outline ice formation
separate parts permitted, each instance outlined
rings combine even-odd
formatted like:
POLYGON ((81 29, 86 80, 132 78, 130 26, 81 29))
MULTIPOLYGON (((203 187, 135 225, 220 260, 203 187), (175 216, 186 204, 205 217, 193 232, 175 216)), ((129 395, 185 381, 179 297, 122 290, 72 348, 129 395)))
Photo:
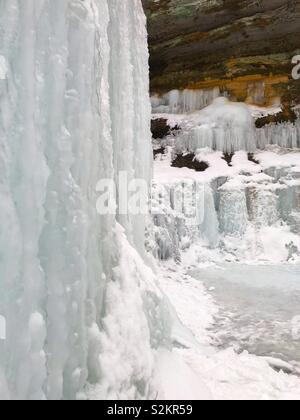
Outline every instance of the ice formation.
POLYGON ((124 169, 132 177, 138 177, 150 182, 151 156, 149 121, 148 74, 145 19, 140 0, 56 0, 36 1, 2 0, 0 6, 0 202, 0 219, 2 223, 0 234, 0 316, 6 323, 6 340, 0 340, 0 399, 63 399, 86 398, 87 383, 99 386, 98 398, 143 398, 153 396, 151 381, 153 366, 153 349, 161 343, 163 324, 159 309, 161 297, 154 283, 154 279, 135 249, 143 254, 145 217, 130 217, 101 216, 96 212, 97 182, 103 178, 111 179, 124 169), (124 326, 124 311, 128 319, 124 326))
POLYGON ((187 179, 181 181, 173 182, 163 185, 156 180, 153 185, 152 209, 155 228, 154 231, 154 237, 156 245, 153 250, 156 257, 165 260, 169 258, 175 258, 179 259, 181 250, 189 247, 201 238, 211 247, 215 247, 218 243, 219 229, 219 224, 216 210, 214 204, 214 197, 212 187, 199 182, 187 179))
MULTIPOLYGON (((207 147, 227 153, 231 153, 241 150, 253 152, 258 148, 263 150, 268 145, 277 145, 284 148, 295 148, 300 147, 300 125, 299 120, 295 123, 270 124, 262 128, 256 128, 254 122, 254 116, 260 111, 243 103, 230 102, 226 97, 217 97, 210 105, 199 111, 188 114, 174 115, 158 114, 153 118, 160 116, 169 120, 169 124, 179 126, 181 130, 176 132, 176 148, 178 152, 183 152, 187 151, 194 152, 198 149, 207 147)), ((274 109, 266 109, 265 112, 274 112, 274 109)))
MULTIPOLYGON (((244 384, 245 364, 250 384, 254 383, 251 366, 258 372, 262 388, 274 379, 266 364, 244 356, 239 357, 230 352, 208 358, 199 348, 192 334, 185 330, 169 307, 169 302, 157 287, 154 272, 145 264, 144 235, 147 218, 143 216, 99 215, 95 209, 98 196, 96 187, 100 179, 117 179, 119 171, 126 171, 129 179, 140 178, 151 184, 150 112, 145 19, 140 0, 1 0, 0 5, 0 218, 2 223, 0 233, 0 399, 135 399, 180 396, 213 397, 205 383, 211 384, 217 395, 232 397, 232 377, 226 393, 224 387, 238 361, 239 377, 244 384), (177 351, 169 352, 172 340, 179 344, 177 351), (220 376, 213 381, 206 365, 220 376), (192 356, 186 363, 182 351, 192 356)), ((276 245, 276 258, 293 259, 299 251, 299 157, 267 152, 256 157, 261 165, 250 164, 245 153, 237 156, 230 169, 220 153, 205 149, 197 155, 209 163, 208 178, 195 179, 180 171, 179 179, 156 176, 153 189, 154 230, 151 220, 146 239, 147 247, 162 259, 182 256, 181 251, 199 240, 210 250, 226 250, 226 257, 249 252, 253 243, 268 250, 271 258, 276 245)), ((194 150, 207 145, 229 151, 242 147, 253 150, 252 136, 255 130, 244 107, 226 103, 220 99, 211 106, 222 109, 214 114, 214 121, 204 109, 201 132, 180 141, 183 148, 194 150), (224 111, 224 106, 233 108, 234 121, 224 111)), ((219 95, 219 91, 186 92, 171 92, 162 102, 154 97, 153 104, 175 112, 190 112, 208 105, 219 95)), ((260 137, 259 144, 282 142, 287 146, 299 145, 298 127, 270 127, 260 137)), ((193 315, 201 306, 199 321, 207 316, 205 302, 199 284, 194 286, 199 295, 190 310, 193 315)), ((164 277, 166 281, 177 275, 182 282, 178 296, 194 295, 185 278, 175 271, 164 277)), ((275 387, 277 396, 288 387, 288 379, 284 378, 275 387)), ((189 319, 201 339, 205 327, 189 319)), ((196 119, 187 129, 199 125, 196 119)), ((236 394, 241 386, 235 385, 236 394)))
POLYGON ((291 149, 300 147, 300 124, 299 119, 295 124, 289 123, 276 124, 272 124, 268 125, 263 128, 256 130, 256 144, 259 149, 264 149, 268 145, 277 145, 284 148, 289 148, 291 149))
POLYGON ((178 128, 161 142, 170 152, 155 162, 154 207, 160 208, 160 217, 155 213, 154 220, 156 228, 156 246, 154 253, 164 259, 173 254, 178 258, 179 250, 183 250, 199 240, 209 247, 228 251, 237 258, 246 259, 266 258, 286 260, 294 258, 300 254, 299 231, 299 197, 300 193, 299 172, 300 123, 271 124, 259 129, 254 126, 255 118, 280 111, 279 107, 261 108, 241 103, 232 102, 224 97, 217 97, 210 105, 199 111, 179 114, 154 114, 153 118, 161 117, 167 119, 170 126, 178 128), (195 159, 206 164, 209 168, 202 174, 198 174, 186 168, 170 168, 170 162, 176 154, 192 153, 195 155, 195 159), (198 216, 191 221, 183 204, 175 206, 173 197, 177 190, 181 191, 178 196, 188 204, 188 212, 198 216), (191 200, 185 200, 183 189, 187 191, 187 184, 190 190, 197 191, 198 197, 191 200), (276 253, 268 237, 275 239, 281 251, 276 253), (199 222, 199 210, 202 216, 199 222))
MULTIPOLYGON (((220 252, 228 258, 241 261, 252 260, 288 261, 299 258, 300 252, 299 223, 300 213, 299 209, 300 191, 300 154, 297 148, 294 152, 274 147, 268 151, 256 152, 255 157, 256 163, 248 160, 248 153, 240 151, 235 154, 229 167, 222 153, 206 149, 199 150, 196 159, 206 162, 209 167, 205 172, 201 173, 185 168, 180 169, 170 167, 169 156, 155 162, 155 178, 153 200, 153 215, 155 227, 154 246, 151 251, 161 259, 180 258, 182 251, 199 242, 206 248, 220 252)), ((214 258, 218 258, 215 251, 214 258)))
POLYGON ((0 55, 0 80, 5 80, 7 75, 7 70, 8 72, 6 61, 4 57, 0 55))
POLYGON ((154 113, 172 113, 170 114, 189 113, 195 111, 200 110, 211 104, 213 100, 220 96, 220 92, 219 88, 215 88, 211 89, 193 90, 188 89, 182 90, 173 90, 167 93, 162 96, 157 95, 153 95, 151 98, 152 108, 154 113))

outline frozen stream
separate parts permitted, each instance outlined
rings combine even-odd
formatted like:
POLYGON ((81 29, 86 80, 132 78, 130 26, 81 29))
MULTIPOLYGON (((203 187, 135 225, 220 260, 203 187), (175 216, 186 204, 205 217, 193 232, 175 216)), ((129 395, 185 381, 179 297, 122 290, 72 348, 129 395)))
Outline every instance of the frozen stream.
POLYGON ((193 277, 202 281, 207 289, 212 295, 220 309, 211 331, 216 341, 216 345, 221 348, 233 347, 238 351, 246 350, 259 356, 273 357, 291 363, 300 373, 300 265, 256 266, 228 264, 222 267, 218 267, 196 270, 191 273, 193 277))

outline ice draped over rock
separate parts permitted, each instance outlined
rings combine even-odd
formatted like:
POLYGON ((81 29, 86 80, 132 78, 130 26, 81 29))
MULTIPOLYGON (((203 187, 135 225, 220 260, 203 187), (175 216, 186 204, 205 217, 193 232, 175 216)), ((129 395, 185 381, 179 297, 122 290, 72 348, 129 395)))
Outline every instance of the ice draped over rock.
POLYGON ((284 148, 300 148, 300 125, 299 118, 295 123, 289 122, 277 124, 271 123, 261 128, 255 128, 255 119, 262 115, 274 114, 281 111, 281 107, 263 108, 252 107, 240 102, 231 102, 217 90, 205 91, 173 91, 163 97, 168 99, 167 105, 162 105, 164 99, 160 97, 152 97, 153 118, 163 118, 168 120, 169 125, 180 129, 175 134, 177 152, 195 152, 199 149, 208 147, 214 150, 230 153, 242 150, 252 153, 257 149, 264 149, 269 145, 277 145, 284 148))
POLYGON ((144 217, 129 217, 117 219, 114 215, 100 216, 96 212, 97 182, 103 178, 113 179, 120 170, 128 171, 129 179, 137 177, 150 181, 151 165, 150 128, 150 104, 148 98, 148 74, 145 20, 140 0, 1 0, 0 5, 0 210, 0 314, 6 322, 6 340, 0 340, 0 399, 38 399, 85 398, 86 383, 99 385, 96 397, 133 398, 151 396, 152 347, 160 341, 155 335, 160 333, 159 314, 160 296, 154 285, 153 275, 143 267, 143 262, 131 245, 143 253, 144 217), (129 322, 124 324, 124 308, 128 307, 129 322), (117 222, 121 222, 130 241, 130 245, 117 222))
POLYGON ((283 263, 298 257, 300 249, 299 230, 299 206, 300 188, 299 177, 296 173, 294 179, 290 175, 280 177, 277 184, 274 177, 269 177, 261 181, 252 181, 249 175, 249 181, 235 183, 232 179, 220 178, 207 183, 190 179, 159 184, 158 180, 154 185, 153 207, 155 211, 153 218, 155 227, 152 245, 151 249, 155 256, 163 260, 171 259, 180 260, 182 250, 187 250, 194 245, 200 245, 209 250, 215 250, 215 254, 205 253, 203 258, 209 260, 213 254, 216 259, 220 256, 219 251, 225 255, 231 254, 236 260, 258 260, 263 258, 272 260, 273 256, 269 251, 274 247, 279 249, 275 256, 282 259, 283 263), (174 205, 174 197, 177 193, 185 203, 178 206, 174 205), (193 195, 193 201, 186 198, 190 190, 193 195))
POLYGON ((153 188, 153 216, 155 227, 152 250, 155 255, 162 259, 185 257, 190 251, 181 254, 185 250, 201 245, 202 261, 215 260, 226 255, 225 260, 234 258, 234 261, 294 261, 299 259, 300 251, 299 224, 300 183, 299 150, 282 149, 276 146, 269 146, 265 151, 258 151, 252 156, 243 151, 236 152, 229 164, 224 158, 223 153, 207 149, 198 150, 194 158, 200 162, 205 162, 208 167, 204 172, 198 172, 185 168, 170 167, 171 153, 156 159, 154 170, 155 180, 153 188))
POLYGON ((221 95, 219 87, 215 88, 209 89, 192 90, 188 89, 182 90, 173 90, 161 96, 157 95, 153 95, 151 98, 151 101, 153 113, 165 113, 178 114, 182 113, 187 112, 187 113, 199 110, 211 104, 214 99, 218 98, 221 95))

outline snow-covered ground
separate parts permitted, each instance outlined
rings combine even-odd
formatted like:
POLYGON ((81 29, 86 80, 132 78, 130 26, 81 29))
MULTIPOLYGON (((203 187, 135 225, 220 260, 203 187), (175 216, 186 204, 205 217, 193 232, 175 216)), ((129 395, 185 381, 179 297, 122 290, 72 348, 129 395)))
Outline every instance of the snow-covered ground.
POLYGON ((220 311, 216 318, 216 322, 211 331, 214 336, 215 344, 222 349, 232 345, 239 351, 246 350, 261 356, 279 358, 294 366, 300 375, 300 264, 264 265, 222 264, 203 269, 196 268, 190 273, 193 277, 202 281, 205 287, 218 303, 220 311))
MULTIPOLYGON (((236 151, 229 165, 224 158, 223 149, 216 151, 209 147, 199 147, 187 142, 182 133, 177 132, 162 140, 162 145, 166 147, 166 154, 157 156, 154 164, 153 207, 156 212, 153 216, 156 228, 153 240, 148 247, 166 261, 160 263, 159 279, 163 290, 173 305, 181 322, 192 334, 191 339, 178 324, 172 334, 174 345, 171 355, 163 351, 158 354, 158 380, 160 388, 159 398, 176 399, 271 399, 275 400, 300 399, 299 355, 299 287, 300 238, 299 234, 300 150, 270 145, 249 155, 252 150, 236 151), (171 161, 176 152, 194 152, 196 160, 209 165, 203 173, 186 168, 171 167, 171 161)), ((216 118, 207 107, 199 113, 167 115, 170 126, 180 125, 186 133, 194 130, 195 125, 204 124, 203 118, 216 118)), ((237 105, 244 117, 256 117, 278 112, 279 108, 264 109, 242 105, 237 105)), ((278 132, 282 127, 274 127, 273 134, 278 132)), ((220 108, 218 116, 224 121, 220 108)), ((225 104, 229 117, 232 113, 225 104)))
MULTIPOLYGON (((210 329, 214 324, 214 318, 218 316, 218 306, 201 282, 190 276, 187 271, 172 263, 164 263, 160 277, 162 288, 174 306, 181 321, 192 333, 196 340, 187 342, 184 335, 185 345, 181 343, 174 347, 171 353, 164 351, 158 352, 157 373, 157 381, 160 391, 158 397, 162 399, 188 399, 245 400, 300 400, 300 378, 296 375, 285 373, 291 366, 277 359, 257 357, 245 351, 239 355, 231 345, 222 350, 217 349, 213 344, 215 340, 215 332, 210 329)), ((181 342, 177 335, 176 342, 181 342)))

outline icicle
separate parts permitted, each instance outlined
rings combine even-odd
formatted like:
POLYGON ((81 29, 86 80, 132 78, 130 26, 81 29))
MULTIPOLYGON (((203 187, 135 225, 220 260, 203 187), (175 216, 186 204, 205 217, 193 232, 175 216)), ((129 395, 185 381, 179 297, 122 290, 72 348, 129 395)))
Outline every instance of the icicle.
POLYGON ((162 96, 152 96, 151 100, 153 112, 156 113, 171 113, 175 114, 184 113, 188 113, 203 109, 204 108, 212 103, 214 99, 220 96, 220 91, 218 87, 211 89, 198 90, 194 90, 186 89, 181 91, 179 90, 173 90, 162 96))
POLYGON ((298 121, 294 124, 290 123, 272 124, 266 126, 256 131, 257 139, 257 148, 264 149, 268 145, 277 145, 284 148, 300 148, 300 122, 298 121))
MULTIPOLYGON (((196 152, 197 149, 204 148, 209 148, 227 153, 232 153, 242 150, 252 153, 257 149, 264 149, 269 145, 277 145, 280 147, 293 149, 300 147, 300 122, 292 123, 271 124, 259 129, 255 128, 254 120, 248 106, 242 103, 229 102, 225 97, 219 97, 213 100, 212 104, 177 121, 181 129, 175 134, 176 150, 182 152, 196 152)), ((176 109, 177 105, 173 105, 176 109)))

